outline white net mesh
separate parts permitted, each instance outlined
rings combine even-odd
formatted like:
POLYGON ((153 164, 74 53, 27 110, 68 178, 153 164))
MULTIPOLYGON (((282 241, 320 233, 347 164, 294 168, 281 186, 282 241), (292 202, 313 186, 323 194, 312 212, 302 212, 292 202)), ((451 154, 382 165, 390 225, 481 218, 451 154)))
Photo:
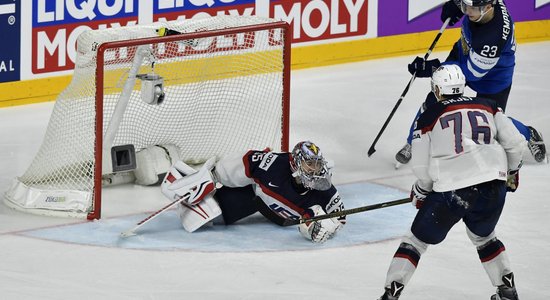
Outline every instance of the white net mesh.
POLYGON ((213 31, 212 36, 157 44, 154 39, 149 39, 144 46, 128 46, 107 50, 105 54, 103 89, 103 137, 110 126, 114 128, 113 141, 103 140, 110 146, 133 144, 137 152, 151 145, 174 144, 181 150, 180 157, 189 163, 200 163, 213 156, 220 156, 234 151, 268 147, 280 151, 282 139, 283 89, 283 65, 285 57, 282 29, 273 29, 217 36, 215 30, 275 22, 267 18, 222 16, 199 20, 179 21, 84 32, 78 40, 76 65, 72 83, 58 96, 42 146, 29 168, 6 194, 6 198, 19 207, 71 211, 77 210, 86 212, 91 209, 94 181, 96 125, 96 59, 98 46, 105 42, 157 37, 157 28, 165 27, 182 33, 213 31), (139 73, 154 73, 163 77, 165 98, 161 105, 146 104, 141 97, 140 82, 130 71, 137 60, 139 73), (73 203, 65 191, 86 194, 85 203, 73 203), (124 85, 129 85, 127 104, 120 114, 115 108, 118 103, 124 102, 124 85), (37 191, 42 193, 42 201, 35 199, 29 200, 29 195, 37 191), (135 59, 142 49, 146 50, 142 60, 135 59), (39 207, 37 202, 45 202, 45 207, 39 207))

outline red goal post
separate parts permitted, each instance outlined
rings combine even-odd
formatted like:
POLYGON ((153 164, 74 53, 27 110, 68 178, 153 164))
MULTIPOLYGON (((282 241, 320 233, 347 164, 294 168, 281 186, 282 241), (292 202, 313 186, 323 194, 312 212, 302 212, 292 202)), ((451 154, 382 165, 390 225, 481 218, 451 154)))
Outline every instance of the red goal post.
POLYGON ((182 160, 194 164, 200 164, 212 156, 221 156, 230 152, 269 147, 281 151, 288 151, 290 79, 290 29, 288 23, 265 18, 221 16, 201 20, 173 21, 162 24, 142 25, 82 34, 78 41, 77 58, 73 80, 56 102, 42 146, 26 173, 16 179, 5 196, 5 203, 14 208, 39 214, 97 219, 101 218, 102 188, 108 178, 114 174, 130 174, 135 166, 123 167, 128 157, 151 145, 175 145, 182 160), (157 36, 151 32, 166 28, 182 33, 166 36, 157 36))

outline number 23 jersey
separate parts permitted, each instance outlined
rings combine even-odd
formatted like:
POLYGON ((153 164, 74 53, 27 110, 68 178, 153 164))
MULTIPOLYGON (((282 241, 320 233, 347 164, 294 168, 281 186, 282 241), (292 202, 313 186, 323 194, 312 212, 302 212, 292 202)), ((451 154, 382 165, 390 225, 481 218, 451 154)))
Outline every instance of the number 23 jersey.
POLYGON ((492 20, 484 24, 480 24, 470 21, 465 17, 462 25, 461 38, 458 44, 459 49, 458 54, 458 62, 466 77, 468 86, 478 93, 487 94, 492 94, 500 92, 511 85, 512 81, 515 63, 515 52, 514 23, 503 1, 499 0, 494 7, 494 16, 492 20))

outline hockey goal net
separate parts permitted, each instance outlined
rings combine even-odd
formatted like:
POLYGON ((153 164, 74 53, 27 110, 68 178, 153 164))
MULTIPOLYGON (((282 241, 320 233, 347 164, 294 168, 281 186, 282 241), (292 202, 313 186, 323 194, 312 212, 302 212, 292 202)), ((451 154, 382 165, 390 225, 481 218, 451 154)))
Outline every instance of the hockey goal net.
POLYGON ((5 195, 5 203, 13 208, 39 214, 99 219, 101 215, 102 178, 116 173, 132 172, 123 166, 132 163, 132 155, 151 145, 176 145, 182 160, 196 165, 211 157, 248 149, 269 147, 275 150, 288 151, 288 132, 290 65, 290 37, 288 24, 267 18, 220 16, 205 19, 167 22, 90 31, 81 34, 77 42, 77 55, 73 78, 70 84, 57 98, 42 145, 27 171, 15 180, 5 195), (170 35, 159 36, 159 32, 168 32, 170 35))

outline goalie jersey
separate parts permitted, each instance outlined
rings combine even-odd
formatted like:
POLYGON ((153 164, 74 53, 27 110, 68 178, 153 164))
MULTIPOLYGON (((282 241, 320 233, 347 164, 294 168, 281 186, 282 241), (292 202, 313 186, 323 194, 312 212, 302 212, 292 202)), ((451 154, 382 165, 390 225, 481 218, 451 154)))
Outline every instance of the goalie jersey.
POLYGON ((449 57, 447 61, 457 61, 466 76, 467 85, 477 92, 484 94, 494 94, 503 90, 511 85, 515 63, 515 52, 514 23, 503 1, 504 0, 498 0, 494 7, 494 16, 492 20, 484 24, 480 24, 470 21, 466 17, 462 24, 461 38, 457 43, 458 50, 457 57, 449 57))
MULTIPOLYGON (((244 154, 233 154, 220 159, 215 166, 215 174, 217 181, 226 187, 233 188, 251 186, 256 196, 261 199, 272 212, 283 218, 297 219, 302 216, 309 217, 313 215, 309 208, 314 205, 319 205, 328 213, 339 211, 345 208, 336 189, 333 185, 326 191, 309 190, 295 182, 290 166, 291 153, 274 153, 267 149, 263 151, 251 150, 244 154)), ((345 217, 340 217, 340 222, 345 224, 345 217)))
POLYGON ((418 119, 412 142, 412 169, 424 188, 438 192, 444 192, 454 190, 497 179, 506 181, 508 170, 517 170, 521 165, 522 150, 526 147, 526 140, 514 126, 511 120, 503 114, 494 101, 482 98, 456 97, 456 98, 439 101, 428 106, 418 119))

